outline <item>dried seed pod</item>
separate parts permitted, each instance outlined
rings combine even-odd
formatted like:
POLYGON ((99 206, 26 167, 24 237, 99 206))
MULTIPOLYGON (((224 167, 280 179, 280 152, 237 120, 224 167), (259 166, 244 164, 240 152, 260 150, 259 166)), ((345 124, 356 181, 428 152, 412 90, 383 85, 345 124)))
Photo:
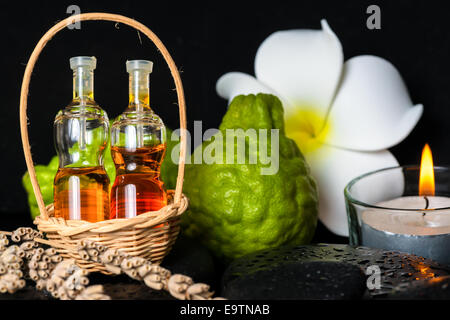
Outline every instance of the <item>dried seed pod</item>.
POLYGON ((7 272, 7 268, 2 264, 0 262, 0 275, 2 275, 6 273, 7 272))
POLYGON ((159 282, 154 282, 149 279, 151 278, 144 278, 144 283, 149 287, 155 290, 160 290, 164 289, 165 285, 163 283, 159 282))
POLYGON ((20 269, 21 265, 20 263, 16 262, 11 262, 13 263, 8 263, 7 268, 10 270, 16 270, 20 269))
POLYGON ((11 239, 14 242, 29 241, 33 241, 36 237, 40 238, 44 238, 42 233, 31 228, 25 228, 21 227, 23 228, 19 228, 12 232, 11 239))
POLYGON ((57 253, 57 251, 53 248, 49 248, 44 251, 46 255, 51 256, 56 255, 57 253))
POLYGON ((37 274, 38 274, 40 279, 47 279, 49 277, 49 273, 45 270, 37 270, 37 274))
POLYGON ((59 287, 58 287, 56 291, 56 296, 52 291, 52 295, 53 295, 61 300, 69 300, 69 297, 67 293, 67 289, 63 286, 59 287))
POLYGON ((112 273, 112 274, 116 274, 117 275, 122 273, 122 269, 119 267, 114 265, 108 264, 106 264, 104 265, 107 270, 108 271, 112 273))
POLYGON ((138 271, 143 279, 145 284, 150 287, 157 290, 167 289, 167 282, 170 277, 170 272, 166 269, 156 265, 152 265, 148 262, 147 264, 143 266, 138 268, 138 271), (145 269, 147 272, 143 275, 145 269))
POLYGON ((131 262, 134 268, 142 266, 145 262, 148 262, 144 259, 139 257, 133 257, 131 260, 131 262))
POLYGON ((95 248, 90 248, 92 249, 88 249, 87 253, 88 253, 90 257, 94 258, 98 256, 99 255, 99 251, 95 248))
POLYGON ((29 269, 33 270, 37 270, 39 266, 37 261, 34 260, 37 260, 32 258, 30 262, 28 264, 29 269))
POLYGON ((44 280, 38 280, 36 283, 36 289, 39 290, 43 290, 48 286, 48 282, 44 280))
POLYGON ((137 280, 143 280, 138 276, 138 272, 134 269, 130 269, 128 270, 124 270, 125 275, 126 274, 131 278, 137 280))
POLYGON ((80 250, 78 250, 78 254, 81 258, 81 259, 85 260, 89 260, 90 258, 90 256, 86 250, 82 249, 80 250))
POLYGON ((123 270, 129 270, 133 268, 133 265, 131 259, 124 259, 121 264, 122 265, 120 265, 123 270))
POLYGON ((67 270, 68 266, 69 265, 75 262, 74 261, 74 260, 67 259, 69 260, 64 260, 56 265, 52 272, 52 277, 55 276, 59 277, 62 279, 68 278, 69 274, 67 270))
POLYGON ((143 279, 152 269, 152 265, 147 263, 137 269, 139 276, 143 279))
MULTIPOLYGON (((24 273, 21 270, 21 266, 24 264, 22 258, 25 254, 23 250, 16 245, 10 245, 12 246, 2 248, 5 249, 1 251, 0 260, 0 292, 4 293, 8 292, 13 293, 25 286, 25 282, 22 278, 24 273)), ((2 236, 2 244, 6 244, 5 238, 2 236)))
POLYGON ((34 248, 38 247, 38 244, 34 241, 25 241, 27 242, 23 242, 20 246, 20 249, 24 251, 28 251, 33 249, 34 248))
POLYGON ((74 277, 70 278, 71 275, 73 270, 74 260, 64 260, 57 264, 50 275, 46 285, 46 289, 56 298, 63 299, 70 299, 72 292, 69 292, 70 288, 67 286, 76 281, 74 277), (65 281, 70 277, 69 281, 65 281))
MULTIPOLYGON (((39 247, 29 251, 33 253, 28 264, 30 278, 37 283, 36 288, 40 290, 46 289, 48 286, 53 289, 53 284, 47 282, 51 282, 49 278, 55 267, 57 263, 62 261, 62 257, 58 255, 55 249, 51 248, 45 250, 39 247)), ((51 292, 50 290, 47 291, 51 292)))
POLYGON ((24 255, 24 252, 16 245, 11 245, 4 250, 0 257, 0 259, 4 264, 8 263, 19 262, 24 255))
POLYGON ((89 282, 87 276, 90 272, 77 266, 74 260, 64 260, 58 264, 54 269, 49 279, 46 284, 46 289, 51 293, 53 297, 63 300, 74 299, 84 300, 111 299, 103 293, 103 287, 101 286, 86 287, 89 282))
POLYGON ((178 299, 183 300, 184 300, 188 297, 186 297, 186 292, 189 287, 193 284, 193 282, 191 278, 180 274, 176 274, 172 276, 171 276, 168 282, 168 289, 171 294, 178 299))
POLYGON ((62 261, 63 260, 62 256, 58 255, 54 255, 50 257, 50 260, 54 263, 58 263, 62 261))
POLYGON ((29 276, 33 281, 38 282, 40 281, 40 277, 37 272, 36 269, 34 269, 30 268, 29 271, 29 276))
POLYGON ((103 287, 100 285, 96 285, 85 288, 81 293, 77 295, 75 299, 78 300, 110 300, 111 298, 103 293, 103 287))
POLYGON ((6 235, 2 233, 0 233, 0 254, 6 249, 9 243, 8 239, 6 235))
POLYGON ((186 298, 189 300, 199 300, 208 299, 212 297, 214 293, 209 291, 210 287, 207 285, 202 283, 198 283, 190 286, 186 291, 186 298))
POLYGON ((25 282, 22 278, 23 275, 21 271, 17 272, 8 272, 0 276, 0 293, 14 293, 24 287, 26 283, 25 282))
POLYGON ((126 256, 126 255, 120 252, 116 249, 107 249, 100 253, 98 257, 98 261, 99 261, 109 270, 114 273, 119 274, 121 273, 121 265, 126 256))

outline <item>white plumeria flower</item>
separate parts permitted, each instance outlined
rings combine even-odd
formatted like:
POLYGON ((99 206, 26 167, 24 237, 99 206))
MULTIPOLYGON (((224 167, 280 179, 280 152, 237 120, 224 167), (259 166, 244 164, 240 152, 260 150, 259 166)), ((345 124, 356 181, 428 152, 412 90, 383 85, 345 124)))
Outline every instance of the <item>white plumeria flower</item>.
MULTIPOLYGON (((236 95, 243 94, 270 93, 278 96, 283 103, 285 111, 286 135, 295 140, 307 159, 319 187, 319 218, 330 231, 342 236, 349 236, 343 191, 347 183, 361 174, 382 168, 395 166, 399 163, 387 149, 399 143, 410 133, 421 117, 423 110, 423 105, 413 105, 405 85, 397 69, 389 62, 379 57, 367 55, 354 57, 344 63, 342 48, 340 42, 325 20, 321 20, 322 30, 310 30, 304 29, 274 32, 260 45, 255 58, 255 77, 239 72, 227 73, 218 80, 216 90, 220 96, 231 101, 236 95)), ((372 193, 384 192, 374 185, 372 193)))

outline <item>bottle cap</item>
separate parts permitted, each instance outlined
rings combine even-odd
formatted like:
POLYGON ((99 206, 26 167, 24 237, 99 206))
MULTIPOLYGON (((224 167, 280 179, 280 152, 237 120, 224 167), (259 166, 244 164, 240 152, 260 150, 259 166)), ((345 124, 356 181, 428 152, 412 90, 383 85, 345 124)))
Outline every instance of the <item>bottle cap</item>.
POLYGON ((92 70, 95 70, 96 66, 97 60, 94 56, 90 57, 91 56, 76 56, 78 57, 74 57, 70 58, 70 67, 72 70, 76 70, 79 67, 85 66, 92 70))
POLYGON ((153 68, 153 63, 152 61, 144 60, 128 60, 126 63, 127 72, 130 73, 135 70, 141 70, 151 73, 153 68))

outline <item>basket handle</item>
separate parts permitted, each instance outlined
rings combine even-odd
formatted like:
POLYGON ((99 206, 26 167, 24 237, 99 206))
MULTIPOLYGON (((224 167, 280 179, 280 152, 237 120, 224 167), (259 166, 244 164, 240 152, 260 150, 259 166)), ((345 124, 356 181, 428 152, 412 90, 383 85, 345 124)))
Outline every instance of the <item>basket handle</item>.
POLYGON ((183 87, 179 72, 173 60, 165 46, 157 36, 146 26, 135 20, 121 15, 105 13, 83 13, 85 14, 74 15, 62 20, 47 31, 37 44, 32 53, 27 64, 23 78, 21 90, 20 103, 20 125, 22 142, 27 168, 30 175, 32 185, 42 218, 47 220, 48 216, 36 175, 31 153, 28 133, 27 102, 30 81, 33 69, 40 54, 46 45, 52 38, 56 34, 67 26, 78 21, 98 20, 115 22, 124 24, 132 27, 146 35, 154 44, 158 49, 164 58, 169 68, 175 84, 177 93, 179 110, 180 126, 180 153, 178 174, 175 191, 174 200, 175 205, 179 205, 181 200, 186 150, 186 123, 185 100, 183 87))

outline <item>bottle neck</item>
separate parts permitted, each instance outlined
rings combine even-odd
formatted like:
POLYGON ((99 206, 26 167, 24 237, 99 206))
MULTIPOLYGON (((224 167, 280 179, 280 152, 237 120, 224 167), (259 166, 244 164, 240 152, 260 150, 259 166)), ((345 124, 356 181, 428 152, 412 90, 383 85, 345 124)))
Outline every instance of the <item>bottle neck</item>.
POLYGON ((149 73, 141 70, 134 70, 130 73, 129 80, 129 108, 134 109, 137 111, 151 110, 149 100, 150 102, 149 83, 149 73))
POLYGON ((82 101, 89 100, 94 100, 94 74, 92 70, 88 68, 84 67, 78 67, 73 74, 73 99, 82 101))

